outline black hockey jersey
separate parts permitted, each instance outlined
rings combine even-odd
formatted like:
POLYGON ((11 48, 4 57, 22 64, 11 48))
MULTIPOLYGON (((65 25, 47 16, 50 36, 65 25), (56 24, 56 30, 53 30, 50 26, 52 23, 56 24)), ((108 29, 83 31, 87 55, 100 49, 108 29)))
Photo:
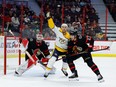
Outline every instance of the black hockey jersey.
POLYGON ((51 55, 50 54, 47 44, 46 45, 45 41, 41 40, 43 41, 40 43, 37 42, 35 38, 30 38, 29 40, 28 38, 28 43, 27 50, 32 56, 33 54, 35 49, 39 49, 44 55, 45 56, 51 55))
POLYGON ((74 41, 70 40, 68 44, 68 51, 70 54, 73 50, 73 49, 75 45, 78 50, 78 52, 81 52, 86 50, 87 48, 88 50, 88 46, 89 47, 93 48, 94 44, 94 41, 92 37, 88 36, 77 35, 76 37, 75 35, 75 40, 74 41))

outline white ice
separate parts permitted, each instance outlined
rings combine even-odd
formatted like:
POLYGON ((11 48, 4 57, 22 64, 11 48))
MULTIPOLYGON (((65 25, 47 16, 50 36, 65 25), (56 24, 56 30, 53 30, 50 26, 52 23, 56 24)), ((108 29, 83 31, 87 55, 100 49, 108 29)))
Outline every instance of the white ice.
MULTIPOLYGON (((65 77, 61 71, 62 62, 61 60, 56 62, 54 66, 57 68, 55 69, 57 69, 55 74, 51 75, 46 79, 45 80, 43 76, 44 74, 44 70, 38 65, 35 66, 26 72, 20 77, 18 77, 14 76, 14 70, 7 70, 7 74, 5 75, 0 75, 0 87, 116 87, 116 68, 115 70, 116 64, 116 58, 111 58, 101 57, 103 58, 97 57, 99 58, 93 58, 93 60, 99 68, 102 75, 103 75, 105 82, 100 83, 97 81, 97 77, 86 64, 86 63, 83 62, 82 58, 78 59, 75 61, 76 67, 77 71, 78 69, 79 81, 69 81, 67 77, 65 77)), ((13 64, 17 62, 16 58, 12 58, 14 59, 9 59, 11 64, 13 64)), ((69 75, 70 77, 71 73, 68 68, 69 75)), ((2 71, 1 69, 0 72, 2 71)))

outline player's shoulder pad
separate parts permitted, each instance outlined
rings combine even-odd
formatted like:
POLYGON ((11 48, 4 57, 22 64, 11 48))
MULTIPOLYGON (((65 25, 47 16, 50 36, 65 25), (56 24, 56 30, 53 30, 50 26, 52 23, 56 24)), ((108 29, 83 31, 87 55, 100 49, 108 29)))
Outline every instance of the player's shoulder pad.
POLYGON ((66 38, 70 40, 71 36, 70 36, 69 32, 66 32, 66 38))

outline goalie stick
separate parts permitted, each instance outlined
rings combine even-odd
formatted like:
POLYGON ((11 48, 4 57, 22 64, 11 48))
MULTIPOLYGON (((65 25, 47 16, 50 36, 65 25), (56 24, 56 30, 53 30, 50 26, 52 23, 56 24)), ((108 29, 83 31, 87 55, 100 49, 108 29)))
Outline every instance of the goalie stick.
POLYGON ((15 37, 14 33, 10 30, 9 29, 9 33, 13 36, 15 37))
MULTIPOLYGON (((24 72, 31 68, 33 65, 35 65, 38 63, 41 65, 42 68, 45 69, 45 65, 43 64, 43 62, 47 62, 48 60, 47 59, 43 59, 44 61, 39 61, 39 59, 37 58, 36 54, 34 54, 31 56, 30 53, 28 51, 25 51, 25 54, 27 54, 27 55, 30 58, 22 64, 16 69, 15 73, 17 75, 19 74, 19 76, 22 75, 24 72)), ((9 30, 10 34, 16 38, 16 36, 14 34, 11 30, 9 30)), ((38 50, 45 57, 45 55, 43 54, 43 52, 40 51, 40 50, 38 50)), ((19 45, 22 45, 19 43, 19 45)), ((21 49, 19 48, 21 50, 21 49)), ((24 44, 23 44, 24 45, 24 44)), ((24 46, 25 47, 25 46, 24 46)))
POLYGON ((27 50, 26 52, 25 52, 31 61, 32 61, 35 66, 36 64, 36 62, 29 53, 27 50))
MULTIPOLYGON (((30 54, 27 50, 26 53, 29 58, 28 60, 27 60, 22 64, 15 70, 15 74, 16 76, 20 76, 26 71, 32 67, 34 67, 32 66, 37 64, 38 62, 44 70, 45 68, 45 64, 43 64, 43 62, 47 62, 49 60, 46 58, 42 60, 44 61, 40 61, 36 55, 38 53, 34 52, 32 56, 30 54)), ((39 50, 38 49, 38 51, 39 51, 39 50)))
MULTIPOLYGON (((41 67, 45 70, 46 68, 46 63, 47 63, 49 59, 47 58, 42 58, 41 62, 37 57, 35 53, 31 56, 28 52, 29 51, 26 52, 28 57, 31 57, 22 64, 15 70, 15 76, 20 76, 25 72, 38 63, 39 63, 41 67), (32 58, 35 63, 34 65, 31 59, 32 58)), ((55 73, 55 68, 54 66, 50 73, 53 74, 51 73, 55 73)))
MULTIPOLYGON (((33 59, 31 55, 30 55, 28 51, 25 51, 25 52, 28 56, 29 58, 33 63, 34 64, 36 65, 36 63, 33 59)), ((16 37, 12 31, 10 29, 9 31, 13 37, 14 35, 15 39, 16 37)), ((20 46, 20 43, 19 44, 20 46)))
MULTIPOLYGON (((19 66, 15 72, 16 73, 17 72, 22 74, 23 73, 27 70, 33 66, 33 64, 36 65, 38 61, 38 58, 34 55, 31 56, 29 52, 27 51, 25 51, 25 55, 26 53, 29 58, 29 60, 25 61, 25 63, 19 66)), ((10 30, 9 29, 10 34, 16 38, 16 37, 12 31, 10 30)), ((19 45, 21 45, 20 42, 19 45)), ((40 64, 42 64, 41 62, 40 64)))

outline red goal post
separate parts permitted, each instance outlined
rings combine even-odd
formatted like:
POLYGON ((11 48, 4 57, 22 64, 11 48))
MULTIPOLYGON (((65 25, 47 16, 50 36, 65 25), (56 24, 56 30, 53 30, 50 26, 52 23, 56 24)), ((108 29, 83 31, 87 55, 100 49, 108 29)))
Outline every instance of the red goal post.
POLYGON ((3 72, 5 76, 6 74, 8 69, 11 69, 9 67, 11 66, 7 64, 10 63, 8 64, 13 64, 11 63, 13 62, 8 60, 12 58, 17 58, 18 61, 16 61, 17 65, 20 65, 21 61, 21 51, 19 49, 20 44, 19 43, 19 37, 12 37, 0 36, 0 65, 2 68, 0 68, 2 70, 3 69, 3 72))

